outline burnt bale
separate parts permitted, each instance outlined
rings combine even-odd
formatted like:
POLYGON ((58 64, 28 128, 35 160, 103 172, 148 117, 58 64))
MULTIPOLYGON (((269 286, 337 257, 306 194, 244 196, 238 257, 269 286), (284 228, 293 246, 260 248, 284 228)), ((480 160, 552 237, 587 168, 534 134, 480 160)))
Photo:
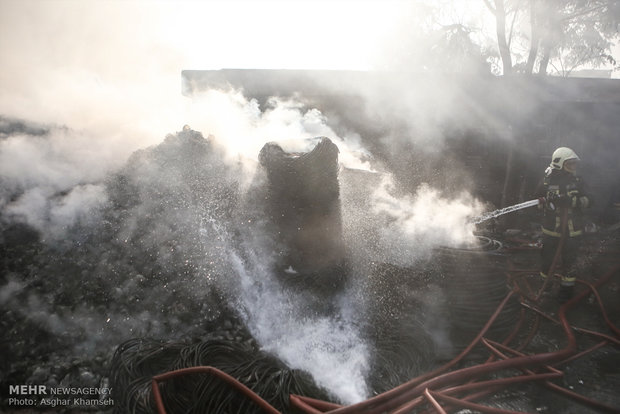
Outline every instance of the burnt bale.
POLYGON ((287 153, 276 143, 267 143, 260 152, 259 161, 265 170, 268 179, 266 201, 267 215, 273 223, 280 245, 284 246, 284 253, 277 264, 279 268, 288 269, 289 275, 313 276, 313 278, 336 280, 341 275, 345 252, 342 234, 342 225, 339 184, 338 179, 338 147, 330 140, 322 136, 311 151, 303 153, 287 153))

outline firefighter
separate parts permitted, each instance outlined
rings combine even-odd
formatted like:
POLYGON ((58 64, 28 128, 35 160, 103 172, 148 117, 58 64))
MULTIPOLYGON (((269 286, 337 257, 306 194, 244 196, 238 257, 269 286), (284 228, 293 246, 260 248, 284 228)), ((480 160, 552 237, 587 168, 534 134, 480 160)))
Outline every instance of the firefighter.
POLYGON ((545 175, 537 193, 537 197, 544 197, 545 202, 540 205, 543 210, 541 265, 540 273, 543 278, 547 277, 554 260, 563 232, 566 232, 560 256, 554 270, 560 270, 561 284, 558 298, 560 302, 564 302, 572 297, 576 277, 583 269, 583 264, 578 257, 578 253, 584 231, 583 211, 591 206, 591 201, 586 192, 584 183, 577 174, 577 167, 580 159, 572 149, 565 147, 559 147, 553 153, 551 163, 545 171, 545 175), (566 217, 564 230, 562 226, 564 216, 566 217))

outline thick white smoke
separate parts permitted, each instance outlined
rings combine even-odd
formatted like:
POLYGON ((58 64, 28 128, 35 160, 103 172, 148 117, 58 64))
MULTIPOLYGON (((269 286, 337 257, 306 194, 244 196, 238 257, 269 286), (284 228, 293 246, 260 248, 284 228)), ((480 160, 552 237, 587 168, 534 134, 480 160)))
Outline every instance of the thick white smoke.
POLYGON ((379 243, 386 261, 403 266, 411 266, 418 260, 428 258, 436 246, 461 246, 475 240, 473 232, 475 226, 468 220, 483 211, 483 204, 464 191, 451 197, 443 196, 440 191, 423 184, 418 187, 415 194, 396 195, 393 182, 389 176, 384 178, 381 184, 372 195, 373 213, 377 215, 378 221, 383 222, 379 235, 379 243))
POLYGON ((229 91, 209 90, 194 97, 188 107, 188 119, 192 128, 209 133, 228 155, 230 162, 256 161, 263 145, 268 142, 276 142, 287 152, 307 152, 316 144, 308 139, 323 136, 330 138, 340 149, 339 159, 342 164, 350 168, 370 169, 370 165, 362 157, 367 154, 360 142, 360 137, 355 133, 341 137, 332 128, 323 114, 315 108, 307 108, 301 103, 292 99, 285 100, 273 97, 268 100, 266 109, 261 109, 258 102, 254 99, 249 100, 239 91, 229 91))
POLYGON ((43 136, 19 134, 9 136, 0 142, 0 173, 4 186, 19 194, 14 200, 4 199, 0 200, 0 209, 6 214, 16 220, 22 220, 53 240, 62 239, 65 230, 78 223, 85 224, 96 222, 98 209, 104 206, 107 198, 101 183, 109 172, 121 165, 122 160, 117 159, 116 151, 105 145, 101 146, 88 131, 80 133, 64 128, 53 127, 43 136))
POLYGON ((355 261, 365 265, 371 262, 382 262, 407 267, 429 258, 436 247, 443 246, 457 247, 465 245, 475 239, 473 232, 474 226, 470 221, 484 210, 484 204, 464 190, 458 194, 446 193, 425 183, 420 184, 413 193, 399 188, 391 174, 345 171, 341 180, 342 190, 344 234, 351 254, 355 261))
POLYGON ((53 192, 46 192, 45 188, 37 187, 28 190, 15 201, 6 206, 5 214, 18 220, 21 219, 45 236, 49 237, 49 242, 63 239, 69 229, 76 225, 90 227, 100 220, 100 211, 107 201, 107 197, 104 186, 87 184, 74 187, 65 196, 55 196, 53 192))

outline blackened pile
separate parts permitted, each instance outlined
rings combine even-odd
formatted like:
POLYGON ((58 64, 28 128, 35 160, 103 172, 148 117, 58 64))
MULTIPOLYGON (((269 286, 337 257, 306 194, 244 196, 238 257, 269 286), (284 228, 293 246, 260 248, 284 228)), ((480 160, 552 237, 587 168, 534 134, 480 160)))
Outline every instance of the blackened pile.
POLYGON ((276 143, 267 143, 259 153, 260 164, 265 168, 268 177, 266 204, 267 214, 271 219, 273 228, 278 234, 282 245, 286 247, 286 251, 279 260, 278 266, 282 268, 290 268, 307 280, 314 280, 318 286, 337 287, 341 285, 344 272, 345 249, 342 234, 342 223, 338 174, 338 148, 330 139, 322 137, 311 151, 304 153, 287 153, 276 143))
MULTIPOLYGON (((114 393, 116 413, 149 414, 155 412, 151 384, 152 376, 176 369, 197 366, 211 366, 221 370, 242 382, 274 407, 283 412, 289 412, 289 394, 311 395, 320 398, 326 398, 325 394, 316 387, 307 373, 290 369, 273 356, 262 351, 246 332, 242 338, 226 339, 212 336, 193 343, 173 343, 142 339, 133 339, 119 346, 112 362, 112 386, 114 393)), ((161 383, 160 390, 167 413, 194 413, 249 414, 263 411, 248 398, 220 379, 209 374, 196 373, 184 375, 161 383)))

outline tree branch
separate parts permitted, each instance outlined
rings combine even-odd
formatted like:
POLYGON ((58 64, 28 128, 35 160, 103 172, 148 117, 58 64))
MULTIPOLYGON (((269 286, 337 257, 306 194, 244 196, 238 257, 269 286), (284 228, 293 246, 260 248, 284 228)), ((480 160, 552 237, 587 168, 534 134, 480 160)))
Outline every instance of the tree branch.
POLYGON ((543 54, 539 65, 538 74, 542 76, 546 75, 547 73, 547 68, 549 64, 550 61, 551 47, 550 43, 548 39, 544 39, 540 42, 542 42, 543 50, 543 54))
POLYGON ((536 0, 530 0, 530 22, 532 34, 530 48, 526 65, 525 72, 532 75, 535 61, 538 54, 538 49, 540 41, 538 28, 536 16, 536 0))
POLYGON ((598 12, 605 9, 608 6, 605 4, 601 4, 599 5, 590 7, 580 11, 575 11, 574 13, 566 15, 566 16, 559 20, 564 21, 569 21, 574 19, 591 13, 598 12))
POLYGON ((496 30, 499 50, 503 65, 503 71, 504 75, 512 74, 512 61, 509 47, 506 40, 506 34, 505 19, 506 17, 504 5, 504 0, 495 0, 496 14, 496 30))
POLYGON ((508 37, 508 47, 510 50, 511 46, 513 37, 514 28, 517 16, 518 15, 521 3, 522 0, 518 0, 518 1, 514 9, 514 13, 510 28, 509 34, 508 37))
POLYGON ((496 15, 496 10, 495 10, 490 2, 490 0, 483 0, 486 6, 492 14, 496 15))

